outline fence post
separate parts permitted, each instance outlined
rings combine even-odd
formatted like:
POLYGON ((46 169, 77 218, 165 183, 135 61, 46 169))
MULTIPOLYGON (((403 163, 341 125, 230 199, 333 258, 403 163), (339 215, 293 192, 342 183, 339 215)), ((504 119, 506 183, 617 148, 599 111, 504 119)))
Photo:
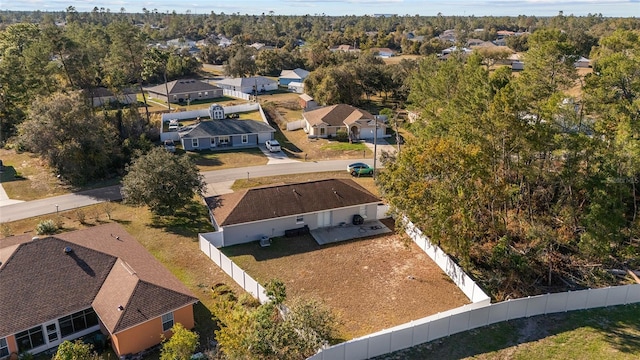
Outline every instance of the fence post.
POLYGON ((628 303, 628 296, 630 289, 631 286, 629 285, 626 286, 627 290, 625 296, 625 305, 629 304, 628 303))

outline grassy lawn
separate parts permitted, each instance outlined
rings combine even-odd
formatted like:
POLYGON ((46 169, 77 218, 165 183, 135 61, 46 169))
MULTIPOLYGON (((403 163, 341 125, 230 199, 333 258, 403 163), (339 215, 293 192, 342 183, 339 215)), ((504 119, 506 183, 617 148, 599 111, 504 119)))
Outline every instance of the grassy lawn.
POLYGON ((14 150, 0 149, 0 158, 3 162, 4 166, 4 170, 0 175, 0 181, 3 187, 11 199, 28 201, 65 194, 74 191, 78 191, 113 185, 119 182, 119 178, 107 179, 87 184, 81 188, 75 187, 65 184, 58 180, 53 171, 44 161, 34 154, 25 152, 15 152, 14 150))
POLYGON ((325 144, 321 146, 322 150, 345 151, 356 151, 361 152, 367 150, 366 144, 362 143, 355 143, 341 142, 333 141, 325 144))
MULTIPOLYGON (((321 246, 309 235, 287 238, 274 238, 270 247, 262 248, 256 243, 244 244, 221 249, 224 253, 260 283, 264 283, 275 277, 281 280, 286 284, 288 298, 315 298, 330 307, 339 320, 339 338, 346 340, 466 304, 468 300, 464 295, 423 251, 405 237, 392 233, 386 235, 357 239, 321 246)), ((386 225, 393 228, 393 220, 386 225)))
POLYGON ((239 179, 235 181, 232 187, 234 191, 253 187, 262 186, 279 183, 287 183, 302 182, 323 179, 351 179, 378 197, 380 195, 372 177, 353 177, 345 171, 339 171, 299 174, 262 177, 251 178, 250 180, 243 179, 239 179))
MULTIPOLYGON (((200 171, 206 171, 217 170, 236 167, 254 166, 267 164, 268 160, 264 154, 257 148, 250 148, 246 149, 235 149, 216 151, 210 151, 210 150, 195 152, 187 152, 188 155, 194 160, 200 171)), ((184 150, 177 150, 176 153, 184 153, 184 150)))
POLYGON ((376 358, 377 360, 406 359, 523 359, 636 359, 640 357, 640 304, 565 313, 521 319, 497 324, 463 333, 412 348, 376 358))

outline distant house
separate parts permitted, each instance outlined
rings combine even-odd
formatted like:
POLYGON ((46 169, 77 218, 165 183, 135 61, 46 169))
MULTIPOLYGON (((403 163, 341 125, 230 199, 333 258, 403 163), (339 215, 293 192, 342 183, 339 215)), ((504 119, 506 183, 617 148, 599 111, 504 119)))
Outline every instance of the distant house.
POLYGON ((574 67, 579 68, 587 68, 591 67, 591 60, 584 57, 580 57, 574 64, 574 67))
POLYGON ((360 52, 360 49, 357 48, 353 46, 345 44, 341 45, 340 45, 332 47, 329 50, 333 52, 337 51, 346 52, 360 52))
POLYGON ((301 94, 304 93, 304 83, 302 82, 290 82, 287 86, 287 88, 289 91, 301 94))
POLYGON ((184 38, 175 38, 177 39, 172 39, 167 41, 167 46, 177 47, 178 48, 191 48, 196 46, 196 41, 184 38))
POLYGON ((314 101, 313 97, 305 93, 299 95, 299 103, 301 108, 303 109, 307 109, 314 108, 318 106, 316 101, 314 101))
POLYGON ((114 94, 112 91, 104 87, 98 87, 92 89, 86 90, 89 98, 93 107, 97 107, 106 106, 118 103, 128 105, 137 102, 137 98, 135 93, 131 91, 126 91, 119 95, 114 94))
POLYGON ((388 58, 392 57, 396 55, 395 51, 388 48, 371 48, 370 50, 374 55, 379 57, 382 58, 388 58))
POLYGON ((97 346, 106 345, 108 337, 117 357, 137 353, 159 344, 164 338, 172 335, 170 330, 177 322, 189 329, 194 327, 193 306, 198 300, 190 291, 118 224, 112 223, 71 232, 33 239, 26 235, 0 239, 0 343, 0 356, 4 357, 12 352, 37 354, 57 347, 62 342, 91 334, 97 346))
POLYGON ((304 227, 313 230, 318 228, 336 226, 342 223, 351 223, 353 215, 360 215, 366 220, 377 220, 377 205, 381 200, 350 179, 327 179, 300 183, 275 185, 249 189, 205 199, 211 216, 211 220, 216 230, 222 233, 222 245, 229 246, 258 240, 263 236, 284 236, 287 230, 304 227))
POLYGON ((310 73, 306 70, 299 68, 292 70, 282 70, 280 76, 278 80, 280 86, 285 86, 292 82, 303 82, 307 78, 310 73))
POLYGON ((243 148, 256 147, 268 140, 272 139, 276 130, 264 122, 252 120, 245 120, 225 119, 219 120, 203 121, 197 124, 186 127, 179 132, 180 140, 184 150, 190 151, 197 150, 207 150, 224 149, 232 147, 237 148, 243 148))
POLYGON ((254 91, 261 92, 277 90, 279 85, 276 81, 266 77, 260 76, 252 76, 254 77, 240 78, 230 78, 217 81, 217 85, 223 89, 242 92, 248 94, 253 94, 254 91))
POLYGON ((516 60, 511 63, 511 66, 512 70, 516 71, 520 71, 525 69, 524 68, 525 65, 523 61, 516 60))
POLYGON ((202 81, 190 79, 185 79, 181 80, 175 80, 168 83, 166 87, 164 83, 153 87, 145 88, 148 93, 150 98, 155 98, 163 102, 180 103, 197 100, 208 100, 223 97, 223 92, 222 88, 210 84, 202 81), (167 96, 167 87, 168 89, 168 99, 167 96))
POLYGON ((376 119, 373 115, 368 112, 346 104, 337 104, 339 105, 327 106, 308 111, 302 114, 305 121, 305 130, 309 135, 324 138, 330 138, 335 136, 340 130, 344 130, 348 135, 350 140, 369 139, 376 137, 383 137, 386 132, 386 124, 376 119))

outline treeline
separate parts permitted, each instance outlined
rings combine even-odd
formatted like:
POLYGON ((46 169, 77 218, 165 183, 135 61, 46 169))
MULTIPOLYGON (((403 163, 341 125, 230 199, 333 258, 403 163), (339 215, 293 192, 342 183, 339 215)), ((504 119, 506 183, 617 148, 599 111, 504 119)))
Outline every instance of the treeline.
POLYGON ((149 115, 140 117, 137 103, 124 107, 120 105, 98 113, 92 108, 91 99, 96 88, 104 87, 121 97, 128 91, 140 92, 144 81, 153 79, 184 76, 196 72, 201 64, 188 53, 168 52, 160 54, 147 47, 147 38, 139 28, 127 22, 114 22, 106 26, 69 21, 63 28, 50 21, 38 24, 20 23, 9 25, 0 32, 0 143, 4 144, 12 137, 11 144, 17 148, 32 151, 46 159, 61 177, 75 185, 121 173, 136 151, 147 149, 159 131, 149 123, 149 115))
POLYGON ((601 39, 591 53, 593 72, 580 79, 574 66, 575 53, 567 33, 553 29, 540 29, 530 36, 525 69, 515 77, 506 66, 490 72, 476 53, 465 60, 457 56, 443 62, 432 56, 423 60, 412 78, 409 101, 420 116, 411 128, 416 137, 408 142, 396 159, 389 160, 377 179, 384 195, 399 212, 421 227, 429 237, 451 254, 499 300, 560 290, 584 288, 618 283, 608 269, 639 269, 638 181, 640 176, 640 31, 619 30, 601 39))

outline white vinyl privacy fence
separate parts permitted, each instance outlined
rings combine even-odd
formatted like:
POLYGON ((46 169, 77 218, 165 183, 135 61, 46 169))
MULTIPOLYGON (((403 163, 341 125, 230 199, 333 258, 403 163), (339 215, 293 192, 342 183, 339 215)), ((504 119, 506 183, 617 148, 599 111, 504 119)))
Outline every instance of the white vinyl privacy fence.
POLYGON ((219 250, 215 245, 222 246, 222 234, 218 232, 212 232, 214 233, 199 234, 199 240, 200 250, 203 252, 239 285, 262 303, 269 301, 264 288, 255 280, 219 250))
POLYGON ((299 120, 287 122, 286 126, 286 130, 289 131, 298 130, 296 129, 301 129, 305 126, 305 122, 304 118, 299 120))
POLYGON ((506 301, 494 304, 474 303, 407 323, 327 348, 307 360, 359 360, 379 356, 458 333, 504 321, 539 315, 602 307, 635 303, 640 302, 640 284, 630 285, 535 296, 506 301))
POLYGON ((223 89, 223 95, 231 97, 233 97, 246 100, 248 101, 251 100, 251 95, 237 91, 235 91, 227 89, 223 89))

